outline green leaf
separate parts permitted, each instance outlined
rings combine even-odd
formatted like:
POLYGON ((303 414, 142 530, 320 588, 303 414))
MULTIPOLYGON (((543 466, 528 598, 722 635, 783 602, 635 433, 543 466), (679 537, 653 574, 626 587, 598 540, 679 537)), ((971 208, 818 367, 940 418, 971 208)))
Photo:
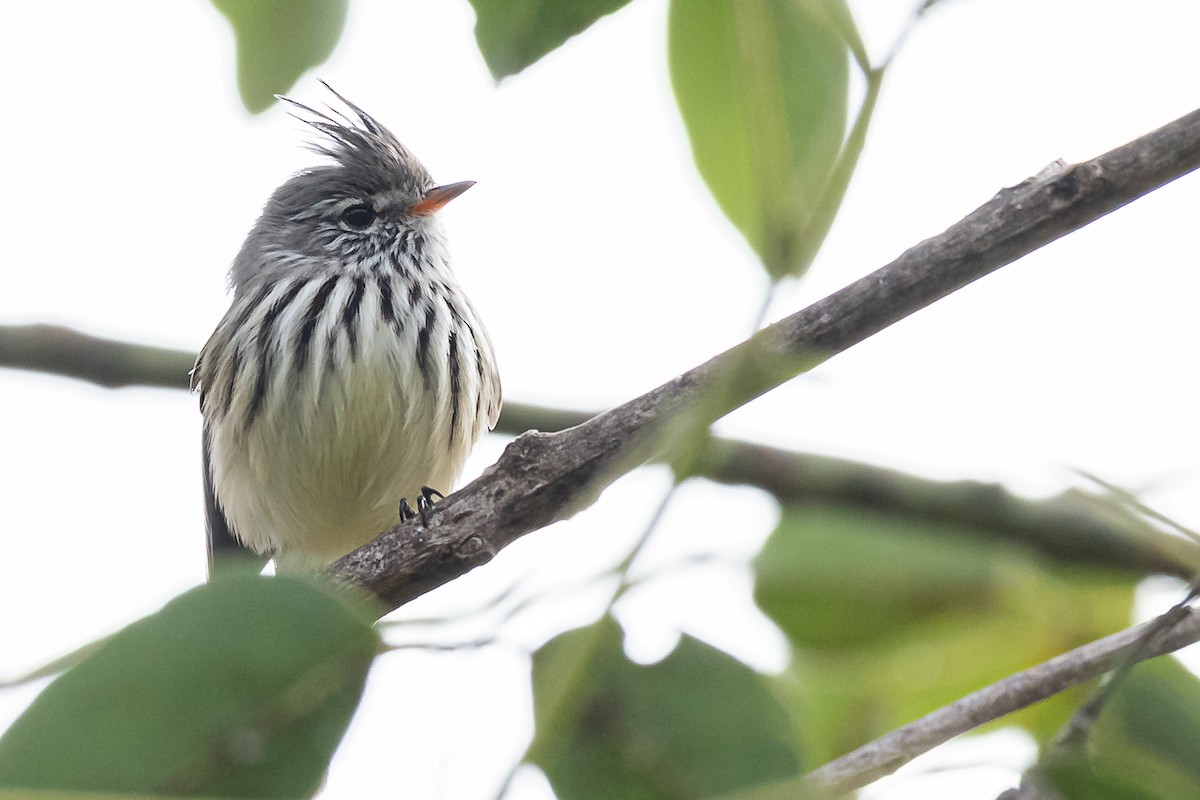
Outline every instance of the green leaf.
POLYGON ((797 645, 825 648, 858 646, 897 633, 905 626, 940 613, 988 606, 988 585, 992 567, 990 545, 981 537, 969 537, 888 516, 840 509, 807 507, 787 509, 756 562, 755 598, 762 610, 773 619, 797 645))
POLYGON ((1145 752, 1166 767, 1181 774, 1190 783, 1190 797, 1200 796, 1200 681, 1174 658, 1164 657, 1136 666, 1112 698, 1104 722, 1119 728, 1120 739, 1145 752))
POLYGON ((582 32, 601 17, 614 12, 627 4, 630 0, 470 0, 477 17, 475 32, 478 45, 492 75, 497 79, 518 73, 564 43, 568 38, 582 32))
POLYGON ((689 798, 724 792, 795 774, 799 768, 785 715, 761 677, 734 660, 691 639, 685 639, 676 652, 661 664, 643 668, 626 661, 620 650, 619 633, 614 623, 605 622, 598 636, 594 631, 573 632, 552 642, 536 656, 534 678, 538 733, 528 757, 543 768, 560 798, 689 798), (556 685, 548 694, 561 704, 544 699, 540 687, 547 681, 556 685), (563 686, 571 686, 572 696, 563 697, 563 686))
POLYGON ((688 132, 697 167, 724 213, 746 238, 773 279, 805 272, 815 255, 832 216, 828 203, 837 204, 842 192, 828 190, 845 134, 849 72, 848 47, 836 27, 850 19, 841 0, 672 0, 669 21, 669 62, 674 91, 688 132))
MULTIPOLYGON (((808 752, 814 757, 834 757, 983 686, 1128 625, 1136 576, 1105 570, 1062 566, 1040 560, 1026 550, 946 525, 921 524, 892 515, 814 507, 787 509, 756 563, 756 598, 761 608, 782 628, 796 646, 791 685, 808 752)), ((1003 724, 1018 724, 1043 737, 1053 735, 1088 691, 1083 686, 1008 717, 1003 724)))
POLYGON ((239 576, 194 589, 111 637, 81 663, 50 684, 0 739, 0 786, 243 797, 307 797, 317 788, 360 697, 366 673, 379 644, 369 615, 350 608, 313 584, 298 579, 239 576))
POLYGON ((1161 800, 1190 800, 1200 795, 1200 681, 1173 658, 1162 657, 1135 666, 1109 699, 1089 737, 1086 760, 1054 753, 1047 757, 1044 771, 1065 799, 1101 797, 1157 798, 1161 800))
POLYGON ((332 52, 342 34, 349 0, 212 0, 213 4, 231 23, 237 43, 238 75, 239 91, 244 105, 251 113, 259 113, 274 103, 274 95, 288 91, 305 71, 324 62, 332 52))
POLYGON ((1037 796, 1048 796, 1057 800, 1168 800, 1169 796, 1158 791, 1150 785, 1137 785, 1137 781, 1108 769, 1095 770, 1093 765, 1080 759, 1057 759, 1046 767, 1043 784, 1048 784, 1048 790, 1037 796))
POLYGON ((544 646, 534 655, 533 672, 536 734, 525 759, 541 766, 561 800, 695 798, 729 792, 798 774, 800 765, 789 718, 769 686, 769 680, 727 655, 686 636, 667 659, 650 667, 633 664, 622 653, 620 627, 609 617, 595 625, 561 635, 544 646))

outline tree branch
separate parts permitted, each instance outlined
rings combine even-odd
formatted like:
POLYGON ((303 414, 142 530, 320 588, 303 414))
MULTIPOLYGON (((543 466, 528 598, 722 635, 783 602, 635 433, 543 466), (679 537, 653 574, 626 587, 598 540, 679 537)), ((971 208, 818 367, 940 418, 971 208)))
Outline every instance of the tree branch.
POLYGON ((971 480, 941 481, 926 479, 895 470, 822 455, 797 453, 766 446, 715 437, 697 471, 718 482, 752 485, 767 491, 783 504, 867 509, 932 530, 950 530, 1034 548, 1042 556, 1068 564, 1089 565, 1144 575, 1160 573, 1190 580, 1198 571, 1197 548, 1190 541, 1164 533, 1145 517, 1109 496, 1073 488, 1046 499, 1030 499, 1016 495, 999 484, 971 480))
POLYGON ((133 386, 188 389, 190 372, 195 360, 195 353, 96 337, 57 325, 34 324, 19 326, 0 326, 0 366, 36 371, 85 380, 110 388, 133 386))
MULTIPOLYGON (((756 486, 772 494, 781 503, 819 504, 836 507, 867 507, 893 517, 1025 544, 1054 559, 1118 569, 1140 575, 1162 573, 1188 578, 1194 573, 1187 558, 1162 548, 1172 541, 1158 536, 1142 519, 1102 496, 1071 490, 1057 497, 1033 500, 1016 496, 1000 485, 971 481, 946 482, 930 480, 861 462, 787 450, 728 438, 709 437, 691 465, 691 472, 725 484, 756 486)), ((109 388, 147 386, 186 390, 194 353, 97 337, 60 326, 44 325, 0 326, 0 367, 20 368, 89 381, 109 388)), ((557 431, 587 422, 593 413, 507 402, 496 431, 514 436, 528 430, 557 431)))
POLYGON ((1200 111, 1195 112, 1088 162, 1070 166, 1058 164, 1037 177, 1004 191, 943 233, 916 245, 890 264, 805 309, 761 331, 756 336, 642 396, 557 434, 531 432, 518 437, 480 478, 442 502, 426 528, 412 522, 400 525, 336 562, 329 571, 336 580, 374 593, 389 611, 487 561, 516 538, 585 509, 613 480, 696 430, 940 298, 1200 166, 1200 111))
POLYGON ((832 794, 849 793, 891 773, 918 756, 959 735, 1110 671, 1132 656, 1138 661, 1169 653, 1200 640, 1200 612, 1190 608, 1180 622, 1168 628, 1159 627, 1157 619, 1088 644, 1036 666, 1013 675, 937 710, 811 772, 806 779, 810 786, 832 794))

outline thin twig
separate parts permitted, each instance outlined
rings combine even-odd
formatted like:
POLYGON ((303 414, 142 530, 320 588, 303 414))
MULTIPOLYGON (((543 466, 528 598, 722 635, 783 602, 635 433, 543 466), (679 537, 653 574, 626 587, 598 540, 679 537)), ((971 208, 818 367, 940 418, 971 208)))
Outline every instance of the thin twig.
MULTIPOLYGON (((1062 727, 1048 749, 1043 751, 1038 762, 1025 771, 1019 785, 1001 794, 997 800, 1041 800, 1060 796, 1046 779, 1043 767, 1044 763, 1067 759, 1087 759, 1087 744, 1104 709, 1137 664, 1148 657, 1153 643, 1190 618, 1189 607, 1200 595, 1194 578, 1191 587, 1182 600, 1143 628, 1141 638, 1129 648, 1112 670, 1108 679, 1100 685, 1086 703, 1079 707, 1062 727)), ((1110 493, 1121 506, 1165 526, 1194 542, 1198 538, 1196 532, 1147 505, 1134 493, 1111 484, 1096 476, 1080 471, 1083 476, 1093 481, 1110 493)))
POLYGON ((837 794, 853 791, 893 772, 916 757, 959 735, 1110 671, 1134 653, 1141 660, 1172 652, 1200 640, 1200 612, 1190 608, 1175 625, 1164 631, 1154 620, 1088 644, 1036 666, 1013 675, 937 710, 815 770, 807 776, 809 784, 818 789, 837 794))
POLYGON ((1055 747, 1081 751, 1105 706, 1136 664, 1148 657, 1147 653, 1153 642, 1169 632, 1188 618, 1190 605, 1197 597, 1197 589, 1192 588, 1184 599, 1150 623, 1143 635, 1114 667, 1108 680, 1096 690, 1092 697, 1077 710, 1059 732, 1054 743, 1055 747))

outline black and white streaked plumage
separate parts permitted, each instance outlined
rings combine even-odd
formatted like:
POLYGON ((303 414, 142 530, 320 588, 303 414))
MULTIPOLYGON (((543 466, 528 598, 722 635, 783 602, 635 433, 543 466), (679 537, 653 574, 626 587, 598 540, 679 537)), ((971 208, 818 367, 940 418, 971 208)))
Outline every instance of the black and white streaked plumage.
POLYGON ((502 395, 491 344, 480 318, 452 275, 444 235, 435 211, 472 184, 436 185, 424 167, 385 127, 334 91, 348 111, 325 114, 289 100, 322 136, 313 148, 333 162, 295 175, 272 195, 231 267, 232 305, 199 355, 193 374, 204 419, 205 484, 210 557, 238 544, 274 558, 280 571, 302 571, 322 567, 395 525, 400 498, 417 496, 425 486, 449 492, 474 444, 497 421, 502 395))

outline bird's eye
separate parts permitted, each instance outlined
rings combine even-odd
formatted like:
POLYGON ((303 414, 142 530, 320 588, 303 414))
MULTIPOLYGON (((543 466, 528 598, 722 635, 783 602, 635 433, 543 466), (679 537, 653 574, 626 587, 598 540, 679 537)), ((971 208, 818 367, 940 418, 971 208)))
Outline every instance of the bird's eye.
POLYGON ((347 208, 342 212, 341 219, 344 224, 355 230, 363 230, 370 226, 375 219, 376 215, 373 209, 364 204, 356 204, 347 208))

